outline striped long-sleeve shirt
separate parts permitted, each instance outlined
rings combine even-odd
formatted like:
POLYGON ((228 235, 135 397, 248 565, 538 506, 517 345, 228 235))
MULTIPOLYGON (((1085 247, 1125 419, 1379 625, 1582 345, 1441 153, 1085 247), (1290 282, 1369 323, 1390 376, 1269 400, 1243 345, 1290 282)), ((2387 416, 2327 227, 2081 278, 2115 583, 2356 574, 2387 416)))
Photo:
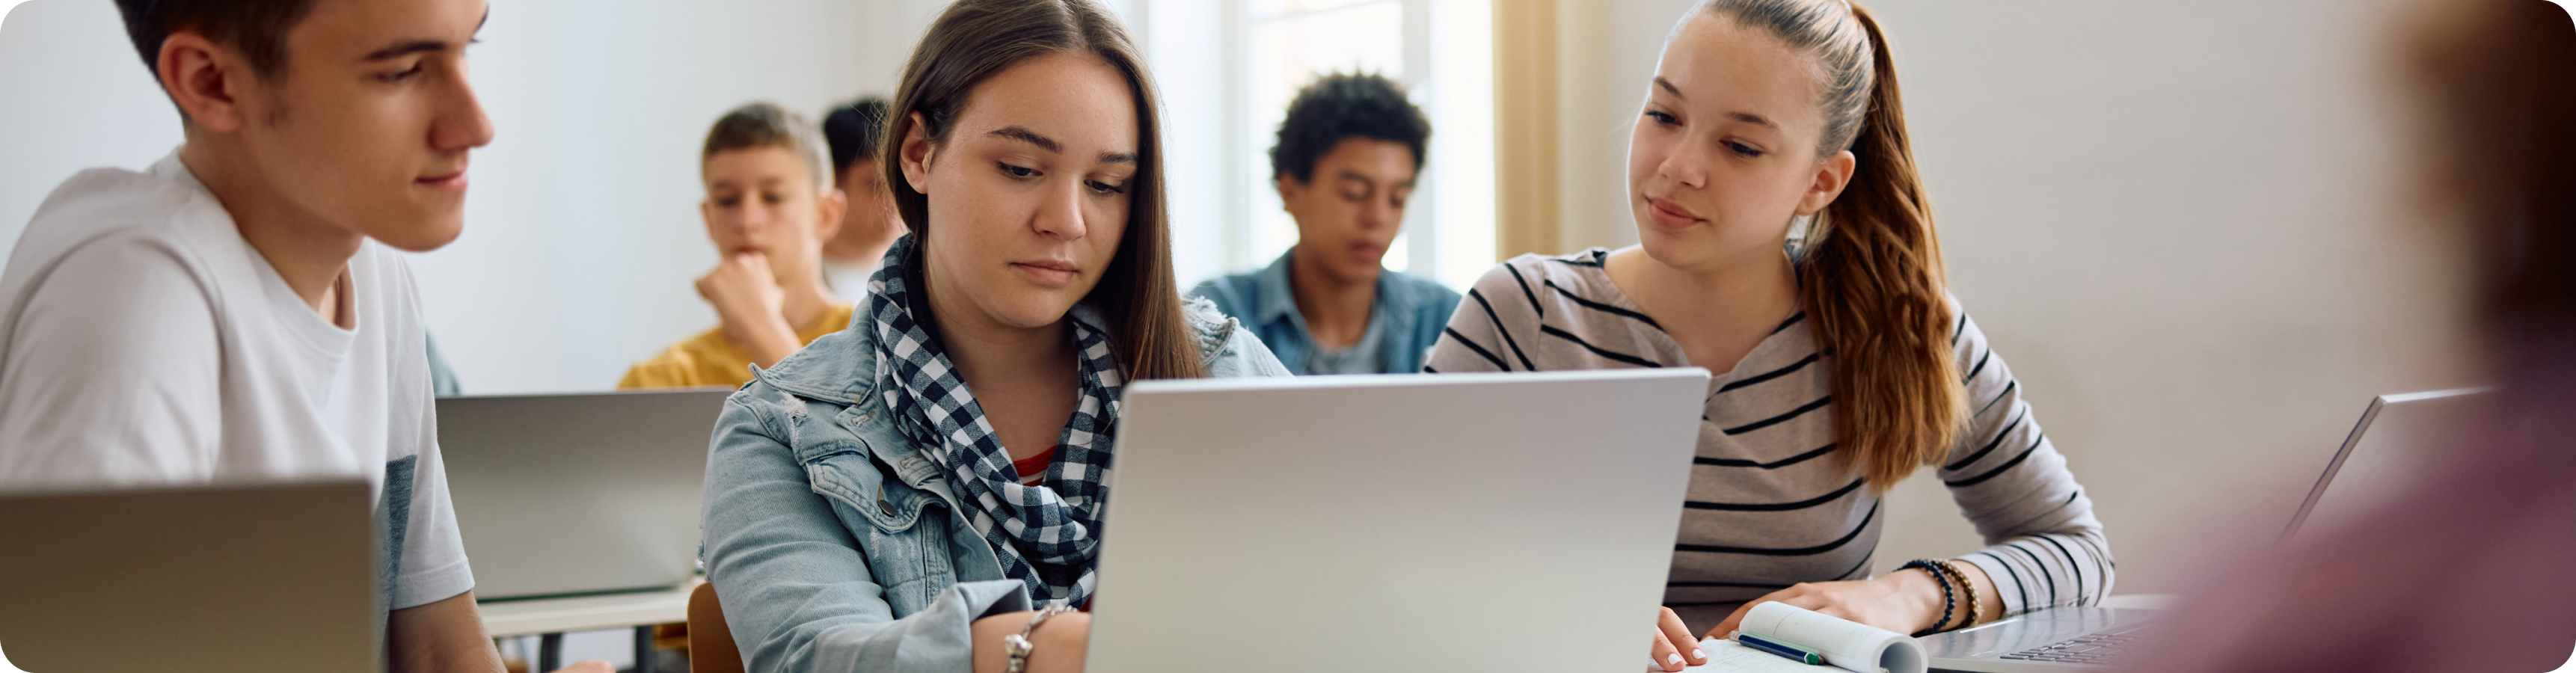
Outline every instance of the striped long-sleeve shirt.
MULTIPOLYGON (((1664 601, 1686 616, 1747 601, 1798 582, 1867 579, 1887 513, 1858 470, 1829 457, 1835 445, 1829 365, 1802 311, 1787 319, 1730 371, 1713 373, 1664 601)), ((1953 340, 1972 418, 1936 473, 1988 546, 1962 557, 1992 576, 2008 615, 2053 606, 2091 604, 2108 594, 2116 569, 2090 501, 2045 437, 2008 368, 1954 301, 1953 340)), ((1523 255, 1483 275, 1451 319, 1425 370, 1436 372, 1555 370, 1690 366, 1678 344, 1613 285, 1602 266, 1608 252, 1598 248, 1566 256, 1523 255)))

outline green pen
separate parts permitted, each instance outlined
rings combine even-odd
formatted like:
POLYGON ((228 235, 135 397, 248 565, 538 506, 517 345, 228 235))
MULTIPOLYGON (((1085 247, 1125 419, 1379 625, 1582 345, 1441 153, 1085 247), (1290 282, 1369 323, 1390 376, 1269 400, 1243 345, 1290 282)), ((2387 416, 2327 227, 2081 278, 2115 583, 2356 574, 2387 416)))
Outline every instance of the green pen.
POLYGON ((1736 639, 1739 643, 1755 649, 1812 665, 1822 665, 1825 661, 1820 653, 1797 645, 1749 633, 1737 632, 1736 639))

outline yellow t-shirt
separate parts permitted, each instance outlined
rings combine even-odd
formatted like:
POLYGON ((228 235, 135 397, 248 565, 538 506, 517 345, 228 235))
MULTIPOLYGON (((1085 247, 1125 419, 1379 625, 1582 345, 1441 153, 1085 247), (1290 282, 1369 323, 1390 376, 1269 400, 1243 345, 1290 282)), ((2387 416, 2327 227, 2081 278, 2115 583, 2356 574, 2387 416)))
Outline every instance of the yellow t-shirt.
MULTIPOLYGON (((617 389, 629 389, 716 386, 738 387, 751 381, 749 357, 724 339, 720 328, 712 329, 675 344, 662 352, 633 366, 617 385, 617 389)), ((840 331, 848 325, 855 311, 853 304, 837 303, 828 306, 824 315, 812 325, 805 326, 797 336, 800 345, 808 344, 825 335, 840 331)))

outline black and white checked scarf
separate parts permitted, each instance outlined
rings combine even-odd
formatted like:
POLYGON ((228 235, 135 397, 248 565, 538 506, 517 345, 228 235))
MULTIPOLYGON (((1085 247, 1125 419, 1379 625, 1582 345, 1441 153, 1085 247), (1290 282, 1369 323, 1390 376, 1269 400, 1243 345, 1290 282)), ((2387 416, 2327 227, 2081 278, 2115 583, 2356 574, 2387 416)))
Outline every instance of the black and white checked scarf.
POLYGON ((991 423, 925 325, 914 318, 915 297, 910 287, 919 258, 912 236, 901 238, 872 279, 866 314, 874 330, 883 395, 898 427, 952 477, 974 529, 992 545, 1008 576, 1024 582, 1037 602, 1062 601, 1078 606, 1087 602, 1095 585, 1100 506, 1103 501, 1123 377, 1095 310, 1078 305, 1068 321, 1078 354, 1082 395, 1041 486, 1023 486, 991 423))

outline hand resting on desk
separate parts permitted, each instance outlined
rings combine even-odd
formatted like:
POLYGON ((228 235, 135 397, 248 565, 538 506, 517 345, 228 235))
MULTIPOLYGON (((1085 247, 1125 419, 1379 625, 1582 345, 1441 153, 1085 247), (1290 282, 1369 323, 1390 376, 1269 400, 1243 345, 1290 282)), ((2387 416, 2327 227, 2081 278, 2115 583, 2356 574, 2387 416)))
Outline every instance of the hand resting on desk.
MULTIPOLYGON (((1756 605, 1775 601, 1900 634, 1918 632, 1942 619, 1942 588, 1922 569, 1908 569, 1866 580, 1800 583, 1745 603, 1701 637, 1722 640, 1738 630, 1746 614, 1756 605)), ((1678 673, 1685 665, 1703 662, 1673 644, 1694 641, 1672 609, 1662 608, 1651 654, 1667 673, 1678 673), (1677 662, 1671 656, 1677 652, 1686 658, 1677 662)), ((1959 563, 1960 569, 1978 589, 1979 623, 1988 623, 2002 616, 2000 597, 1992 590, 1993 582, 1975 564, 1959 563)), ((1973 624, 1957 624, 1966 618, 1967 608, 1963 605, 1954 607, 1949 622, 1960 629, 1973 624)))

